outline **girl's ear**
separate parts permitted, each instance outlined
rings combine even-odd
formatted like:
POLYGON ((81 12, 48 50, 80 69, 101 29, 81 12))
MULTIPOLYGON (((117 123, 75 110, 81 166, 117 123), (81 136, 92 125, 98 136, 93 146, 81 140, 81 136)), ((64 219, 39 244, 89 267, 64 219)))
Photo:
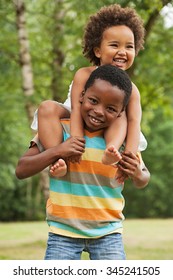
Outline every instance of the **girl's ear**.
POLYGON ((82 91, 79 98, 79 102, 82 104, 85 92, 86 91, 82 91))
POLYGON ((101 57, 100 50, 100 48, 99 47, 95 47, 93 50, 96 57, 99 58, 101 57))

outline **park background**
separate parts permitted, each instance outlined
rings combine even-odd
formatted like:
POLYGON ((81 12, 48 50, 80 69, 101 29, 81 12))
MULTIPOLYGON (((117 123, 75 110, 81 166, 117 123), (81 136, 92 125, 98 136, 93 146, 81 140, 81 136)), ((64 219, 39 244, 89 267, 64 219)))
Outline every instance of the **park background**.
POLYGON ((173 1, 162 0, 126 1, 101 0, 97 1, 88 0, 0 0, 0 106, 0 199, 0 259, 32 259, 43 258, 43 253, 47 236, 47 226, 45 220, 45 203, 48 193, 48 179, 46 171, 25 180, 18 180, 15 175, 15 169, 18 159, 28 148, 30 140, 35 133, 30 128, 34 111, 44 99, 52 99, 63 102, 66 97, 69 85, 77 69, 90 64, 82 55, 82 40, 84 27, 90 15, 94 13, 103 6, 116 3, 135 8, 142 18, 146 29, 145 47, 136 58, 134 65, 128 72, 132 80, 140 90, 143 115, 141 127, 148 142, 148 148, 143 154, 143 158, 151 174, 151 179, 147 187, 142 190, 135 189, 130 182, 126 182, 123 194, 126 200, 124 213, 126 217, 125 226, 125 243, 130 259, 173 259, 173 145, 173 97, 172 93, 173 85, 173 1))

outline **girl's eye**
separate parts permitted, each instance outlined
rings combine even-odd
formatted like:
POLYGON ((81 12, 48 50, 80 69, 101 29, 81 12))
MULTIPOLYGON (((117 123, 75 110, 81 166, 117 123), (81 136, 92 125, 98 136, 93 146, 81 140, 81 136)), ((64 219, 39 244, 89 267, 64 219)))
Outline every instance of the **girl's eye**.
POLYGON ((118 47, 118 44, 113 44, 110 46, 114 47, 118 47))
POLYGON ((134 46, 132 45, 128 45, 127 48, 132 49, 134 49, 134 46))

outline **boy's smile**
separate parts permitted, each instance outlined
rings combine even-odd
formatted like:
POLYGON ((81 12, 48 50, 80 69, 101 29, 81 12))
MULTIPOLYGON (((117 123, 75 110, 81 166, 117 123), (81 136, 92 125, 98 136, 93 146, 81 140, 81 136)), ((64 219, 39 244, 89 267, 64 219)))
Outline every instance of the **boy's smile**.
POLYGON ((106 128, 110 125, 112 121, 119 117, 123 109, 124 92, 117 87, 112 85, 108 82, 100 79, 96 79, 92 86, 87 89, 83 97, 81 97, 81 114, 85 124, 86 129, 91 132, 106 128))

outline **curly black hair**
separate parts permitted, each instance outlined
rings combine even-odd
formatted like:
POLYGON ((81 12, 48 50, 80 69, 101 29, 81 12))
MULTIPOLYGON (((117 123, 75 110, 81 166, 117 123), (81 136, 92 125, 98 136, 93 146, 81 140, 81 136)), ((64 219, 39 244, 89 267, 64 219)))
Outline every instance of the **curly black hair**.
POLYGON ((95 65, 100 65, 100 59, 95 56, 94 52, 94 48, 100 46, 102 40, 103 32, 108 28, 113 26, 124 25, 130 28, 134 34, 135 46, 135 52, 137 56, 139 50, 143 49, 145 31, 142 20, 136 12, 135 10, 129 7, 122 8, 119 4, 112 4, 114 5, 105 6, 101 8, 98 12, 90 17, 88 22, 84 30, 83 45, 83 53, 86 58, 95 65))
POLYGON ((124 92, 124 98, 123 105, 123 109, 125 108, 128 102, 131 95, 132 89, 132 84, 130 79, 127 73, 123 70, 115 66, 106 64, 108 65, 103 65, 97 68, 92 72, 87 81, 84 88, 84 92, 90 87, 94 84, 95 80, 98 79, 103 80, 109 82, 112 86, 116 86, 117 87, 124 92))

